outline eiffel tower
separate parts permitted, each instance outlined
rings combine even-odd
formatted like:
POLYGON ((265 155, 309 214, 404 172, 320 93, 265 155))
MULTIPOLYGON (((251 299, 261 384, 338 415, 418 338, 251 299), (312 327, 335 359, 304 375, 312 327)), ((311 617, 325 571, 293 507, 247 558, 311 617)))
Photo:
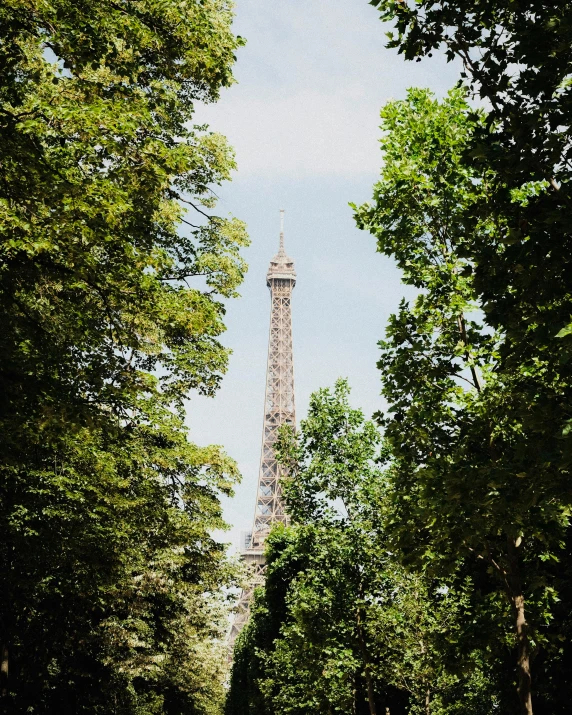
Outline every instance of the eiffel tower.
POLYGON ((272 258, 266 278, 271 295, 271 314, 266 383, 262 445, 259 477, 253 527, 251 533, 246 537, 242 555, 251 568, 251 576, 248 586, 243 589, 229 636, 229 643, 231 650, 236 638, 248 620, 250 612, 250 605, 255 587, 264 583, 265 560, 264 555, 264 542, 273 523, 288 523, 288 517, 284 510, 280 482, 284 470, 275 459, 274 447, 280 426, 286 424, 295 427, 295 411, 291 308, 291 294, 296 282, 296 275, 293 262, 286 254, 284 248, 284 211, 281 209, 281 227, 278 253, 272 258))

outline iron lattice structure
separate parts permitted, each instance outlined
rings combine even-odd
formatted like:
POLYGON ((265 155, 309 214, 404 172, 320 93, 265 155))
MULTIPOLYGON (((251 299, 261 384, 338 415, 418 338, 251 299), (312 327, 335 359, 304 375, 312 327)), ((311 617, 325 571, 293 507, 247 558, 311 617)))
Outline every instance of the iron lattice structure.
POLYGON ((283 475, 283 468, 275 461, 275 444, 280 426, 286 424, 295 428, 295 406, 291 306, 291 295, 296 282, 296 275, 293 262, 286 254, 284 248, 283 213, 281 210, 281 225, 279 251, 271 261, 267 276, 267 282, 271 295, 271 313, 264 414, 260 469, 253 527, 242 554, 244 559, 251 567, 251 577, 248 585, 242 592, 229 638, 231 650, 237 636, 249 618, 252 595, 255 587, 264 583, 264 542, 273 524, 277 522, 288 523, 288 517, 284 509, 280 481, 283 475))

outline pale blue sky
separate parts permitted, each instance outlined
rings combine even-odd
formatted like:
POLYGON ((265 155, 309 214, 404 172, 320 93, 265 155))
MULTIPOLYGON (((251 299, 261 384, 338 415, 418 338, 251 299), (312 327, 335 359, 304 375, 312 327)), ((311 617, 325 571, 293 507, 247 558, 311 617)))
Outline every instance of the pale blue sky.
POLYGON ((293 295, 295 383, 298 420, 305 415, 310 393, 320 387, 332 385, 338 376, 349 377, 355 406, 361 406, 368 416, 381 407, 379 374, 376 368, 378 348, 389 315, 411 290, 400 284, 400 274, 391 261, 377 254, 373 237, 355 229, 348 201, 368 201, 381 164, 379 145, 379 108, 390 99, 404 97, 407 87, 423 85, 442 95, 458 80, 458 68, 438 57, 419 63, 407 63, 393 50, 384 50, 385 30, 375 10, 364 0, 311 0, 284 2, 273 0, 238 0, 235 28, 248 42, 239 52, 235 73, 238 83, 224 92, 218 105, 199 109, 196 119, 225 134, 236 149, 239 168, 232 182, 222 188, 219 212, 236 215, 247 223, 252 243, 245 256, 250 268, 239 299, 229 303, 224 343, 233 349, 229 370, 216 399, 193 397, 188 404, 188 421, 194 442, 221 444, 238 463, 244 478, 233 500, 225 500, 225 517, 232 527, 225 539, 237 547, 241 531, 251 528, 260 454, 270 302, 265 277, 268 264, 278 247, 279 208, 285 208, 286 250, 294 261, 299 279, 293 295))

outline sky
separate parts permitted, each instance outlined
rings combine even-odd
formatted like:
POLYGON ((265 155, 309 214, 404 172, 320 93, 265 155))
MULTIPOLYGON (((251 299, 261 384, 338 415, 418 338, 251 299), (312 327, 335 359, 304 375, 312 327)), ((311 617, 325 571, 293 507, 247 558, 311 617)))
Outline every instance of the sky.
POLYGON ((352 388, 352 403, 369 417, 383 406, 377 360, 386 322, 403 297, 412 298, 412 290, 400 283, 400 273, 391 260, 376 253, 375 239, 355 227, 349 202, 368 202, 381 167, 379 110, 388 100, 405 98, 407 87, 429 87, 440 97, 457 82, 459 69, 439 55, 419 63, 405 62, 395 50, 384 49, 388 27, 381 24, 377 11, 364 0, 291 0, 237 0, 235 30, 248 44, 237 52, 236 84, 222 93, 219 103, 197 109, 196 120, 227 136, 237 153, 238 171, 219 191, 218 214, 236 216, 246 222, 252 243, 244 255, 250 267, 238 299, 229 302, 223 343, 232 349, 229 369, 216 398, 191 397, 186 409, 192 440, 199 444, 220 444, 237 462, 243 477, 233 499, 223 499, 224 515, 231 528, 222 538, 236 551, 241 533, 252 527, 260 454, 270 309, 270 298, 265 278, 270 259, 278 250, 280 209, 285 208, 285 249, 295 262, 297 281, 292 300, 297 421, 305 417, 310 394, 320 387, 332 386, 338 377, 347 377, 352 388))

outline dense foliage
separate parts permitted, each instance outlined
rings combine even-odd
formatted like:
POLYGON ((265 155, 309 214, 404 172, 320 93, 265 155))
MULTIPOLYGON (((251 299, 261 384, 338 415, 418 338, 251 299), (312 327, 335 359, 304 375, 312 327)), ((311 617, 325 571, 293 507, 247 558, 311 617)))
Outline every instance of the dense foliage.
MULTIPOLYGON (((499 675, 504 672, 503 652, 495 652, 497 671, 492 670, 487 639, 482 635, 481 610, 498 610, 498 602, 482 591, 487 584, 486 574, 477 585, 460 569, 441 579, 405 570, 389 549, 387 527, 392 509, 385 496, 391 476, 381 467, 386 455, 378 429, 348 404, 348 384, 339 380, 334 391, 322 390, 312 396, 308 419, 302 422, 298 439, 283 435, 281 459, 290 466, 291 479, 286 485, 287 500, 294 522, 291 527, 276 529, 269 538, 266 588, 258 593, 251 620, 238 639, 227 707, 228 715, 253 715, 257 713, 378 713, 417 713, 485 715, 500 706, 505 696, 499 675)), ((496 638, 503 632, 493 628, 496 638)))
MULTIPOLYGON (((558 609, 562 573, 554 566, 563 555, 569 524, 569 503, 563 481, 568 469, 544 444, 544 423, 535 423, 528 391, 534 386, 537 394, 567 393, 566 376, 548 369, 547 361, 507 360, 507 342, 515 343, 492 319, 480 293, 473 247, 491 240, 509 219, 483 212, 481 207, 493 205, 498 179, 495 169, 470 160, 472 142, 486 122, 484 116, 471 112, 460 89, 439 104, 427 91, 413 90, 406 101, 391 103, 382 111, 384 163, 381 180, 375 187, 374 202, 355 210, 358 224, 376 235, 379 250, 396 259, 406 281, 422 291, 412 307, 404 302, 390 322, 379 365, 391 415, 381 419, 394 459, 393 499, 394 537, 405 559, 441 571, 449 560, 472 558, 486 563, 511 607, 515 626, 518 689, 524 713, 531 711, 531 661, 537 655, 559 649, 565 632, 549 628, 558 609)), ((526 204, 525 188, 514 200, 526 204)))
POLYGON ((570 130, 572 115, 572 67, 570 3, 565 0, 546 2, 542 0, 464 0, 455 3, 448 0, 372 0, 384 19, 395 25, 389 44, 410 60, 420 59, 438 49, 463 63, 462 77, 470 92, 488 108, 485 120, 470 139, 466 161, 480 166, 479 172, 490 172, 491 191, 470 210, 473 218, 488 221, 488 230, 473 235, 464 250, 474 269, 474 288, 491 325, 502 335, 496 372, 519 373, 518 402, 514 401, 527 432, 534 436, 534 448, 544 464, 551 462, 560 474, 560 489, 569 492, 570 434, 570 334, 567 329, 572 311, 572 295, 569 281, 572 240, 569 217, 571 183, 570 130))
POLYGON ((219 495, 230 491, 237 474, 235 465, 218 447, 198 447, 187 441, 181 406, 190 389, 213 395, 225 370, 228 352, 218 340, 224 328, 222 298, 233 297, 246 269, 238 250, 248 242, 241 222, 211 214, 216 202, 211 188, 227 178, 235 163, 224 138, 192 124, 195 102, 216 100, 220 87, 230 84, 235 51, 242 41, 231 33, 232 10, 227 0, 142 0, 135 2, 7 1, 0 8, 0 228, 0 308, 3 318, 0 339, 0 631, 2 712, 215 713, 221 701, 223 656, 217 643, 225 623, 223 587, 233 580, 221 548, 210 536, 222 526, 219 495))
MULTIPOLYGON (((544 619, 568 587, 565 565, 547 567, 565 556, 570 505, 570 404, 572 384, 569 323, 572 307, 569 274, 571 239, 569 219, 570 191, 570 143, 571 95, 570 6, 569 2, 463 0, 455 2, 373 0, 372 4, 395 26, 389 42, 409 59, 420 59, 439 48, 463 63, 462 79, 472 94, 484 103, 488 112, 469 137, 464 155, 465 166, 472 166, 480 179, 486 178, 489 187, 477 201, 464 207, 462 220, 468 240, 459 250, 473 276, 472 291, 497 337, 493 369, 480 403, 492 405, 490 450, 495 469, 491 471, 490 492, 493 499, 509 497, 506 524, 487 528, 488 536, 506 535, 509 553, 511 523, 519 525, 518 547, 524 546, 523 557, 537 553, 520 578, 545 591, 544 619), (496 466, 505 461, 505 480, 496 481, 496 466), (510 472, 522 482, 510 488, 510 472), (497 452, 499 441, 513 445, 497 452)), ((522 713, 533 713, 526 642, 530 636, 536 654, 546 647, 537 615, 531 633, 523 612, 517 622, 519 649, 519 690, 522 713)), ((515 583, 506 567, 499 563, 497 569, 510 586, 515 583)), ((567 606, 563 607, 559 621, 567 623, 567 606)), ((566 625, 556 638, 566 639, 566 625)), ((516 552, 509 560, 516 564, 516 552)))

